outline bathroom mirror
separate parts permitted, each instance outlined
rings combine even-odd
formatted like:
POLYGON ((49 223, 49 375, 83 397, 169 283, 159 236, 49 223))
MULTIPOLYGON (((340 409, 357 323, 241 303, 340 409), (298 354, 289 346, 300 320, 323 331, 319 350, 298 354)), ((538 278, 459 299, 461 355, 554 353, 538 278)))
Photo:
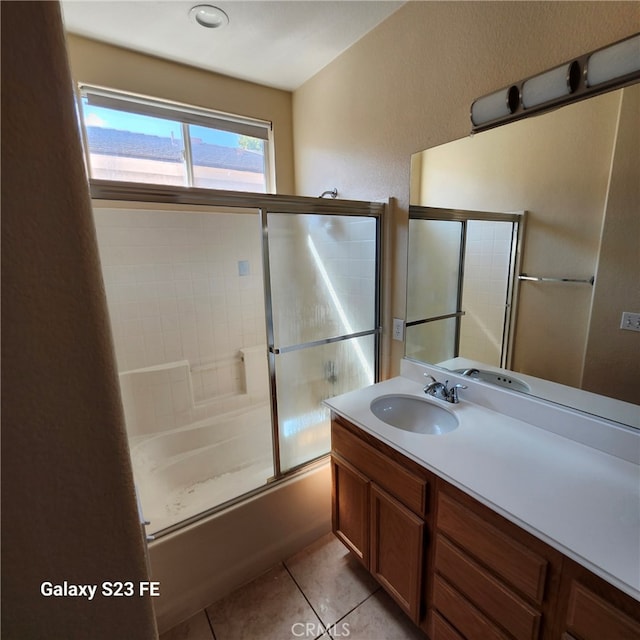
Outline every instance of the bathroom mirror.
MULTIPOLYGON (((452 370, 478 369, 472 375, 487 383, 499 384, 633 426, 640 426, 640 333, 621 328, 623 311, 640 313, 640 85, 636 84, 412 155, 408 263, 406 356, 452 370), (466 254, 458 242, 438 240, 438 267, 430 273, 448 272, 448 277, 425 273, 423 255, 431 249, 418 238, 417 223, 432 211, 446 219, 449 210, 490 212, 504 215, 525 212, 511 297, 495 291, 496 266, 504 257, 504 249, 496 250, 495 233, 483 233, 466 242, 466 254), (448 296, 438 288, 464 287, 470 273, 480 282, 475 291, 477 304, 498 302, 509 335, 509 355, 485 355, 466 340, 455 340, 456 327, 440 333, 432 322, 411 323, 413 310, 425 305, 424 295, 448 296)), ((484 329, 484 321, 462 294, 457 310, 461 325, 474 325, 478 345, 497 340, 484 329)))

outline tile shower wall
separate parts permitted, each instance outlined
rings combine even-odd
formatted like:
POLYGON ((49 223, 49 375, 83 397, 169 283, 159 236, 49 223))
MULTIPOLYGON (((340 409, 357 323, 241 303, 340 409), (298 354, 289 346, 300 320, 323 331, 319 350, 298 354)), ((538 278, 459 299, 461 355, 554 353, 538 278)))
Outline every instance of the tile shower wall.
POLYGON ((310 342, 328 337, 333 337, 372 328, 374 324, 375 294, 375 221, 369 218, 320 215, 291 217, 285 214, 276 214, 269 217, 269 234, 278 250, 270 256, 272 281, 288 281, 288 287, 272 287, 274 307, 278 310, 274 328, 276 346, 280 347, 310 342))
POLYGON ((499 222, 469 221, 467 229, 467 240, 465 254, 465 267, 463 289, 463 307, 466 313, 461 322, 460 351, 465 357, 500 367, 505 308, 509 275, 512 223, 499 222))
MULTIPOLYGON (((190 367, 193 399, 196 403, 243 393, 244 379, 242 372, 241 349, 265 344, 264 309, 260 225, 257 211, 211 211, 152 209, 94 208, 94 214, 119 371, 125 372, 185 361, 190 367)), ((157 398, 161 405, 168 399, 157 398)))
POLYGON ((347 320, 351 328, 342 326, 339 330, 343 333, 371 328, 375 321, 372 312, 375 308, 375 268, 376 252, 374 227, 376 223, 371 219, 341 217, 333 220, 325 218, 325 226, 323 233, 311 234, 316 248, 343 308, 347 320))

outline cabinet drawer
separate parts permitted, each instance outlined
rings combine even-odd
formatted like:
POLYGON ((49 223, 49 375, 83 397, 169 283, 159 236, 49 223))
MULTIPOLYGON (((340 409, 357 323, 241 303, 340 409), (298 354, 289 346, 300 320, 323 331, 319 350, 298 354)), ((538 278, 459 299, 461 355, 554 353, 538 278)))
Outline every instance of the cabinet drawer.
POLYGON ((517 596, 502 583, 489 574, 484 569, 442 536, 438 534, 436 543, 435 568, 452 586, 492 620, 499 621, 501 626, 518 640, 535 640, 539 635, 541 614, 517 596))
POLYGON ((433 615, 432 624, 430 635, 431 640, 465 640, 451 625, 438 614, 434 613, 433 615))
POLYGON ((544 597, 545 581, 548 563, 546 559, 531 551, 505 534, 447 495, 440 493, 438 499, 438 529, 466 551, 523 594, 537 603, 541 603, 544 597))
POLYGON ((579 583, 574 581, 571 587, 566 622, 569 631, 583 640, 600 640, 604 638, 614 638, 618 640, 637 640, 640 636, 640 624, 606 601, 579 583))
POLYGON ((426 513, 427 503, 427 481, 409 472, 394 461, 388 458, 347 430, 335 421, 332 422, 332 449, 346 459, 366 476, 402 502, 415 513, 422 515, 426 513))
POLYGON ((437 610, 468 640, 508 640, 508 637, 504 634, 475 607, 444 580, 439 575, 434 578, 433 597, 433 603, 437 610))

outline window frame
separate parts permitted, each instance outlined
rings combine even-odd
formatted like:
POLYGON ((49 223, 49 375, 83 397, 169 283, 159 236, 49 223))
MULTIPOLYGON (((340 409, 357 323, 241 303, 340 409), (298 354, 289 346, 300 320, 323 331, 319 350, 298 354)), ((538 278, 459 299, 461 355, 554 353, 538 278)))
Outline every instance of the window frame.
MULTIPOLYGON (((186 180, 185 188, 200 188, 216 191, 232 191, 223 188, 197 187, 194 183, 194 171, 191 139, 189 132, 189 125, 199 126, 262 139, 264 146, 264 165, 265 193, 272 194, 276 192, 276 186, 272 121, 248 117, 149 96, 78 82, 76 92, 76 100, 87 173, 90 180, 94 179, 91 162, 91 153, 85 120, 83 98, 92 99, 94 105, 137 115, 169 119, 178 123, 181 128, 184 147, 184 164, 186 180)), ((156 184, 149 182, 132 182, 130 184, 156 184)), ((254 191, 242 191, 242 193, 262 193, 254 191)))

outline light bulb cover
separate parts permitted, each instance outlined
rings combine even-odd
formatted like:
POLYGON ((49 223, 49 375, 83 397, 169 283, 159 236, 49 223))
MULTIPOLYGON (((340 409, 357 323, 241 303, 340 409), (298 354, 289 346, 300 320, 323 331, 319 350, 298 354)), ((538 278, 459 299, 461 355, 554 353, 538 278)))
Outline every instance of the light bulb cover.
POLYGON ((522 105, 526 109, 553 101, 571 94, 578 88, 581 78, 581 70, 578 61, 572 61, 526 80, 523 84, 522 91, 522 105))
POLYGON ((586 80, 587 86, 596 86, 636 72, 640 71, 640 34, 613 45, 599 50, 591 54, 588 59, 586 69, 586 80))
POLYGON ((519 105, 520 95, 519 89, 515 86, 511 86, 475 100, 472 104, 471 109, 471 121, 476 126, 482 125, 505 117, 515 112, 519 105))

